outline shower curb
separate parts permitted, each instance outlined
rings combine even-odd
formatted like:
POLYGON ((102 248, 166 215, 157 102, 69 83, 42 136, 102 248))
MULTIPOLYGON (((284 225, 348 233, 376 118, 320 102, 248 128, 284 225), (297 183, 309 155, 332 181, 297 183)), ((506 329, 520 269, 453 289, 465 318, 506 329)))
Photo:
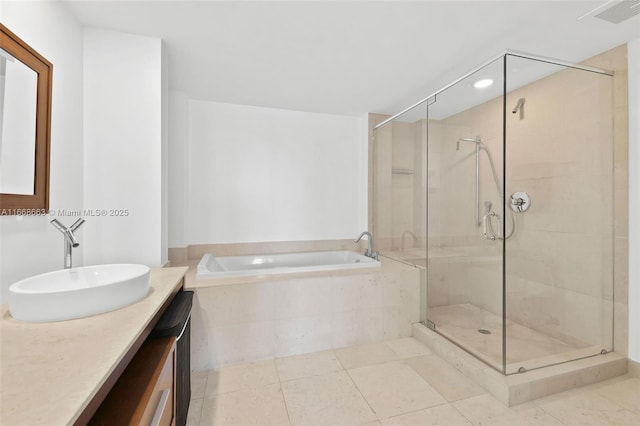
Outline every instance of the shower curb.
POLYGON ((627 358, 614 352, 590 357, 516 374, 505 376, 448 340, 420 323, 413 323, 413 337, 428 347, 437 355, 450 364, 471 380, 479 385, 505 405, 509 407, 557 393, 584 386, 622 375, 627 374, 627 358))

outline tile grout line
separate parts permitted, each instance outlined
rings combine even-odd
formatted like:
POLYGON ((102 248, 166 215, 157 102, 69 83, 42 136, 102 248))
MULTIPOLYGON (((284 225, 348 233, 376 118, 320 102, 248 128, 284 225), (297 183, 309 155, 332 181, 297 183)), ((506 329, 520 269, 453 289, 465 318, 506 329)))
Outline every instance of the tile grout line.
POLYGON ((206 370, 207 372, 206 377, 204 383, 204 387, 201 406, 197 417, 197 426, 200 426, 202 418, 202 413, 204 406, 204 402, 205 400, 208 381, 209 376, 212 370, 206 370))
MULTIPOLYGON (((450 403, 451 406, 464 418, 472 425, 475 425, 475 422, 474 422, 461 411, 454 403, 450 403)), ((471 399, 476 397, 479 395, 477 395, 467 398, 461 399, 455 402, 471 399)))
POLYGON ((285 407, 285 410, 287 414, 289 425, 292 425, 291 417, 288 406, 286 398, 284 392, 282 384, 283 383, 281 379, 280 372, 278 366, 277 359, 279 358, 274 358, 274 362, 276 370, 276 374, 278 378, 278 382, 285 407))
POLYGON ((378 416, 378 414, 373 408, 358 386, 349 373, 349 372, 346 368, 345 370, 345 374, 346 372, 347 376, 351 381, 371 411, 374 415, 377 421, 380 422, 381 420, 378 416))

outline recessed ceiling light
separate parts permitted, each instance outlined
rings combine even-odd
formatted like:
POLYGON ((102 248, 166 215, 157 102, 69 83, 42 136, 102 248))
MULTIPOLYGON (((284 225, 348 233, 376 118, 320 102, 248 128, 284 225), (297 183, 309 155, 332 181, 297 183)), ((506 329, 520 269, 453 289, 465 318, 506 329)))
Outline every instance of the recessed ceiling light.
POLYGON ((477 88, 485 88, 493 84, 493 80, 491 79, 483 79, 474 83, 474 87, 477 88))

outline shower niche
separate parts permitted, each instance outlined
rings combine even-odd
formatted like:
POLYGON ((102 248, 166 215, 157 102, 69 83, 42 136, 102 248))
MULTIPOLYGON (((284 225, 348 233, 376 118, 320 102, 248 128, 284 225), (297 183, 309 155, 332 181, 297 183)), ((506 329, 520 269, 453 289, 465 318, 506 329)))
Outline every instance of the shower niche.
POLYGON ((509 375, 612 351, 613 331, 613 141, 612 72, 513 51, 504 52, 397 115, 382 120, 373 130, 372 230, 381 244, 381 255, 422 267, 423 284, 421 304, 422 323, 500 372, 509 375))

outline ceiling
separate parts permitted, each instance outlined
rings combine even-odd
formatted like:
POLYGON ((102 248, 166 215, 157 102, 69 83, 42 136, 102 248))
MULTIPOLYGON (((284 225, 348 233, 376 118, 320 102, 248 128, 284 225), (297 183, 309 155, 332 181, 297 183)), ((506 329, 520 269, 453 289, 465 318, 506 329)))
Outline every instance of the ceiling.
POLYGON ((165 42, 169 59, 169 77, 171 89, 184 91, 193 99, 335 114, 356 115, 371 112, 393 114, 412 104, 507 48, 577 62, 640 36, 640 15, 616 25, 593 17, 578 18, 606 2, 602 1, 398 1, 223 1, 201 0, 158 1, 64 0, 73 14, 86 26, 161 38, 165 42))

